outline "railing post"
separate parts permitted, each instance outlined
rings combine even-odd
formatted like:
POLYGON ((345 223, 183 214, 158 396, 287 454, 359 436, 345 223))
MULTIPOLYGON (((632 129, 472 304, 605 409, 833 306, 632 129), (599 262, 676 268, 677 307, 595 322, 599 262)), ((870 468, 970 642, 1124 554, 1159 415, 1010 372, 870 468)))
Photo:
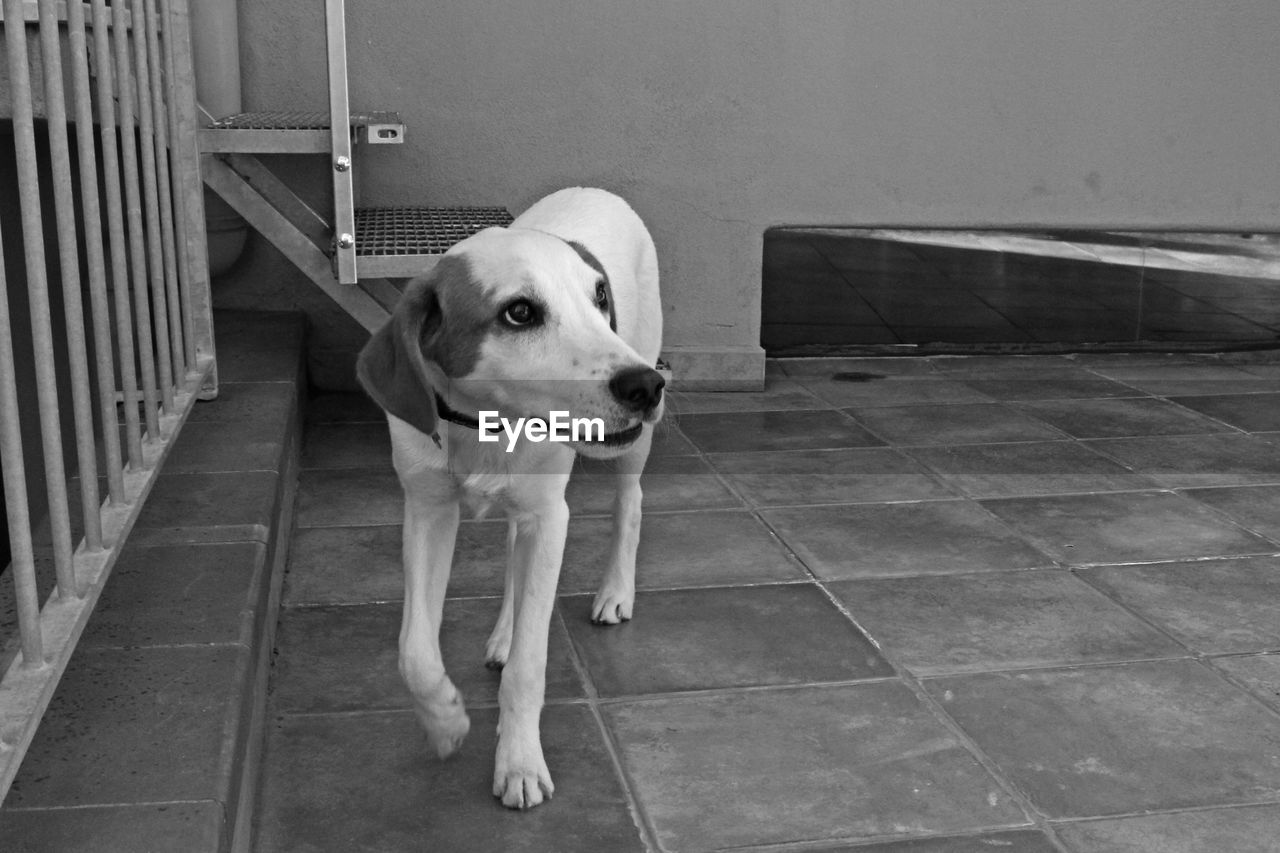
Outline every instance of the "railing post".
POLYGON ((26 272, 30 306, 36 380, 53 551, 60 593, 69 597, 77 594, 72 546, 55 368, 51 312, 48 287, 34 127, 33 103, 26 37, 22 0, 4 0, 5 21, 4 33, 13 106, 13 121, 26 272))
MULTIPOLYGON (((195 94, 188 0, 160 0, 175 72, 169 78, 171 104, 170 109, 173 131, 170 142, 174 173, 173 190, 179 209, 177 220, 180 283, 185 277, 186 284, 182 286, 185 314, 190 317, 191 329, 186 338, 195 349, 188 361, 215 359, 210 282, 204 220, 203 185, 200 173, 200 155, 197 145, 198 113, 195 94)), ((216 361, 200 391, 200 399, 211 399, 217 396, 216 361)))

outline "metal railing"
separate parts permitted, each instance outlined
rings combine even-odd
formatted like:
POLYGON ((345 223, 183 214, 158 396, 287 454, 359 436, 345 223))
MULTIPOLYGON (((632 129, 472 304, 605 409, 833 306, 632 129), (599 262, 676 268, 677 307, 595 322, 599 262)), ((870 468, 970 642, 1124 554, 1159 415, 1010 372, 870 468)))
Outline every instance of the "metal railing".
POLYGON ((0 789, 3 798, 160 465, 195 398, 217 394, 187 0, 3 0, 0 84, 0 122, 11 119, 16 187, 0 183, 0 217, 17 197, 18 222, 0 222, 12 237, 21 228, 21 247, 0 245, 0 458, 11 563, 0 579, 17 621, 0 629, 0 789), (25 269, 25 282, 5 277, 5 251, 11 252, 9 271, 25 269), (27 461, 42 457, 43 487, 27 461), (47 499, 47 524, 32 516, 47 499), (45 245, 52 224, 56 253, 45 245))

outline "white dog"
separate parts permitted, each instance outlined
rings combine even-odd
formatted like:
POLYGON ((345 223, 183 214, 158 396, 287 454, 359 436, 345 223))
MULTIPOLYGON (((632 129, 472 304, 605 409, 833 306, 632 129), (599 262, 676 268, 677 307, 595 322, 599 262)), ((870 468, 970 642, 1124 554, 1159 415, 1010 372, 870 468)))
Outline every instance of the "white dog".
POLYGON ((489 666, 503 667, 493 792, 508 808, 532 808, 554 792, 540 743, 539 718, 543 703, 548 634, 569 517, 564 494, 575 455, 617 458, 617 494, 608 564, 591 612, 594 621, 611 624, 631 618, 641 511, 640 475, 650 451, 653 425, 663 414, 663 378, 654 368, 661 347, 662 323, 655 247, 643 223, 625 201, 600 189, 570 188, 541 199, 506 228, 488 228, 452 247, 428 274, 409 283, 389 323, 373 336, 358 359, 359 381, 388 415, 395 467, 405 493, 403 552, 406 588, 400 641, 400 669, 430 743, 442 758, 457 750, 470 727, 463 699, 445 672, 438 640, 462 501, 480 512, 495 504, 508 513, 508 561, 504 601, 486 650, 489 666), (537 433, 481 441, 480 413, 552 422, 556 412, 597 420, 604 433, 570 442, 539 440, 537 433))

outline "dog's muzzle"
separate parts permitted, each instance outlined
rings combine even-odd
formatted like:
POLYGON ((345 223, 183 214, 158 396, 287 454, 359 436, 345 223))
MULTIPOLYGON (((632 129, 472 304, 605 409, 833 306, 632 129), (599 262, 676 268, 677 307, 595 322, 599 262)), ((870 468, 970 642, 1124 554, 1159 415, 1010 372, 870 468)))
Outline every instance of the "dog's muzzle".
POLYGON ((649 367, 630 367, 616 373, 609 382, 609 389, 616 401, 629 411, 645 417, 661 404, 666 379, 656 370, 649 367))

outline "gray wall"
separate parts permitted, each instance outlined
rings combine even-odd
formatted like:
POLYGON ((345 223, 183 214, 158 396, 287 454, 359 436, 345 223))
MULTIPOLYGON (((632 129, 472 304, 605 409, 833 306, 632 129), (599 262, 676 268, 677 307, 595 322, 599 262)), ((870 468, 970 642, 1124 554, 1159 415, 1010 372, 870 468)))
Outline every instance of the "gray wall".
MULTIPOLYGON (((352 104, 400 111, 409 127, 406 145, 373 151, 364 166, 364 201, 379 204, 505 204, 516 212, 549 190, 581 182, 625 194, 649 224, 660 249, 669 349, 685 353, 688 373, 751 376, 759 369, 760 264, 763 230, 783 224, 1042 225, 1280 229, 1280 66, 1275 53, 1280 7, 1276 0, 1041 0, 696 0, 446 0, 442 2, 351 0, 347 5, 352 104)), ((240 4, 245 108, 325 107, 324 30, 315 0, 240 4)), ((294 292, 298 284, 268 250, 257 250, 225 287, 219 301, 289 303, 321 314, 320 348, 350 350, 361 337, 354 325, 327 314, 320 297, 294 292), (271 282, 255 281, 254 265, 271 272, 271 282)))

